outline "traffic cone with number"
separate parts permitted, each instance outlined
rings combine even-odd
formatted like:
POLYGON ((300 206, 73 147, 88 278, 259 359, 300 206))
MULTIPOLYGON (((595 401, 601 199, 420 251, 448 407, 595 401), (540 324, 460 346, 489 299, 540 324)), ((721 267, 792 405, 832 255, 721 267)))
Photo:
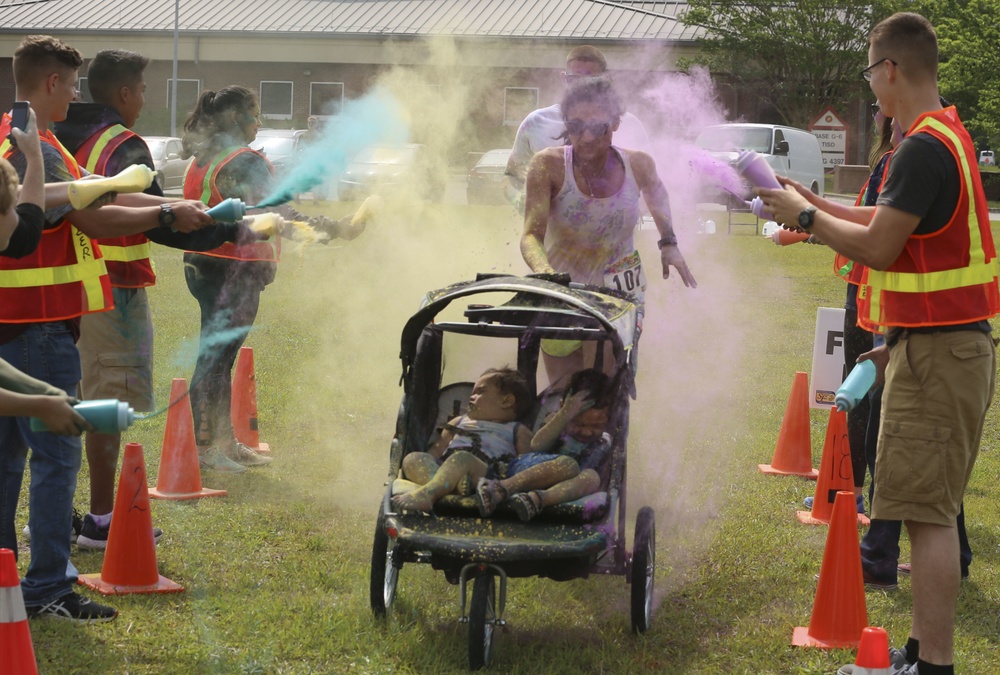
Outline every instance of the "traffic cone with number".
POLYGON ((853 675, 891 675, 891 665, 889 657, 889 648, 887 632, 882 627, 865 627, 862 633, 858 654, 852 671, 853 675))
POLYGON ((183 587, 158 573, 154 539, 142 446, 138 443, 127 443, 125 449, 121 472, 101 574, 81 574, 78 579, 79 583, 107 595, 142 593, 168 593, 184 591, 183 587))
POLYGON ((795 375, 778 439, 772 463, 757 465, 762 473, 774 475, 795 475, 813 479, 817 478, 818 472, 812 468, 808 391, 808 377, 806 373, 799 371, 795 375))
POLYGON ((227 495, 227 491, 204 488, 202 484, 194 430, 192 410, 187 386, 184 378, 175 378, 172 383, 159 470, 156 487, 148 490, 149 497, 162 499, 181 500, 227 495))
POLYGON ((37 675, 37 667, 14 555, 13 550, 2 548, 0 552, 0 660, 3 664, 3 672, 28 675, 37 675))
POLYGON ((809 627, 796 627, 793 632, 792 645, 807 646, 829 649, 858 647, 864 628, 868 625, 857 522, 856 504, 853 491, 839 491, 836 496, 830 524, 809 627))
POLYGON ((259 453, 269 453, 270 449, 268 444, 259 441, 255 370, 253 349, 244 345, 240 349, 233 380, 231 400, 231 418, 235 434, 236 440, 259 453))
MULTIPOLYGON (((854 491, 853 468, 851 458, 851 451, 847 429, 846 412, 831 407, 830 414, 813 503, 811 511, 797 511, 797 517, 801 523, 813 525, 828 525, 832 514, 833 504, 838 491, 854 491)), ((869 520, 864 514, 858 513, 858 520, 863 525, 869 525, 869 520)))

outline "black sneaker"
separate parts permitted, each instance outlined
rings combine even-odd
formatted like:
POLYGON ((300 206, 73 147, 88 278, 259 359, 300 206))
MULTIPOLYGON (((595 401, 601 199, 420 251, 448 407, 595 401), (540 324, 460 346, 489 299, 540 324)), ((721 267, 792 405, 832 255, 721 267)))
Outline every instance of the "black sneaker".
MULTIPOLYGON (((108 525, 104 527, 99 526, 89 512, 88 514, 84 516, 81 531, 76 541, 78 548, 86 550, 102 550, 106 549, 110 528, 110 520, 108 525)), ((159 528, 153 528, 153 533, 154 541, 157 545, 164 532, 159 528)))
POLYGON ((80 623, 101 623, 111 621, 117 617, 118 613, 116 609, 96 603, 83 596, 70 592, 54 601, 43 605, 26 605, 25 608, 29 618, 48 617, 80 623))
MULTIPOLYGON (((83 528, 83 519, 78 510, 74 508, 73 511, 72 518, 71 543, 76 543, 83 528)), ((30 538, 31 536, 29 526, 25 525, 22 533, 26 543, 30 543, 30 538)))

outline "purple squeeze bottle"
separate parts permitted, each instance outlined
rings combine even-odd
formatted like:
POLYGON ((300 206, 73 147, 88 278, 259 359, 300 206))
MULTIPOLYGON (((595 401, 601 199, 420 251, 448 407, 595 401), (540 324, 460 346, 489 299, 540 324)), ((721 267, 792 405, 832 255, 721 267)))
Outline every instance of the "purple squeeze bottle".
POLYGON ((754 187, 779 189, 783 188, 776 177, 772 168, 762 156, 751 150, 747 150, 740 153, 736 163, 736 168, 754 187))

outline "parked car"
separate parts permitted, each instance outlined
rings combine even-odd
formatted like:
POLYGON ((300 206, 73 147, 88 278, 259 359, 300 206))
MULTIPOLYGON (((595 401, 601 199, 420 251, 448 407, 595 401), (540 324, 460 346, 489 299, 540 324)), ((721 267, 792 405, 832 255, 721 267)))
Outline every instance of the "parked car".
POLYGON ((191 159, 181 159, 182 143, 180 138, 174 137, 144 136, 152 157, 156 174, 156 179, 162 190, 179 190, 183 188, 184 176, 191 159))
POLYGON ((256 138, 250 143, 249 147, 262 153, 274 165, 275 175, 280 177, 291 164, 295 154, 299 149, 299 142, 306 130, 260 128, 257 133, 256 138))
POLYGON ((985 150, 980 152, 979 159, 979 164, 985 166, 996 166, 994 152, 990 150, 985 150))
MULTIPOLYGON (((758 124, 725 124, 706 127, 696 139, 696 144, 718 158, 734 165, 741 150, 752 150, 763 156, 776 173, 796 180, 821 197, 824 192, 824 169, 821 150, 818 139, 808 131, 780 125, 758 124)), ((750 186, 746 183, 743 199, 751 199, 750 186)))
POLYGON ((494 149, 484 153, 477 163, 469 172, 467 182, 467 204, 502 204, 506 203, 503 193, 502 180, 509 156, 513 149, 494 149))
POLYGON ((380 193, 389 197, 393 189, 401 186, 415 190, 420 197, 432 201, 442 201, 447 179, 447 168, 443 162, 436 159, 425 145, 412 143, 399 145, 379 144, 368 146, 354 157, 338 181, 338 198, 342 201, 359 201, 374 193, 380 193))

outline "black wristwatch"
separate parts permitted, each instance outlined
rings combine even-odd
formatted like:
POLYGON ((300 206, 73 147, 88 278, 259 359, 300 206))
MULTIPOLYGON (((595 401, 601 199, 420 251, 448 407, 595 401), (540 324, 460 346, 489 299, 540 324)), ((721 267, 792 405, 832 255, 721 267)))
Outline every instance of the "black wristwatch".
POLYGON ((172 228, 176 220, 176 215, 169 204, 160 204, 160 212, 158 215, 159 226, 165 228, 172 228))
POLYGON ((807 232, 814 224, 814 219, 817 209, 818 208, 810 206, 799 213, 798 218, 798 226, 807 232))

